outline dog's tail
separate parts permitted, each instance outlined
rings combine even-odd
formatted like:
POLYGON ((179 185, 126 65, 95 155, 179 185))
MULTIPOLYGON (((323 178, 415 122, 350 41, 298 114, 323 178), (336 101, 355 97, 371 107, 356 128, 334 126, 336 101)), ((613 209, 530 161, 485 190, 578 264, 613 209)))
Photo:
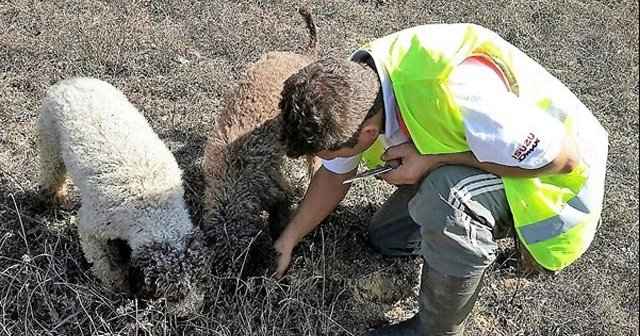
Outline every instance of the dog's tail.
POLYGON ((301 16, 302 16, 309 31, 310 40, 305 51, 309 54, 316 55, 317 53, 317 46, 318 42, 317 35, 316 26, 310 13, 306 8, 300 7, 298 11, 301 16))

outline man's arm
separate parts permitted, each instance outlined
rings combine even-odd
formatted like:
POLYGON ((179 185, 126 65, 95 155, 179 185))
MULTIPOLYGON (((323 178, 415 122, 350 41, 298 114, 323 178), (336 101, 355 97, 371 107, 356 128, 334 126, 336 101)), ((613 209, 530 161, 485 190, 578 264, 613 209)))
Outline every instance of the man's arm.
POLYGON ((307 190, 306 194, 291 220, 273 246, 280 253, 278 264, 277 277, 280 278, 284 273, 288 267, 291 260, 291 252, 298 242, 314 229, 332 212, 345 196, 349 188, 350 184, 343 184, 343 181, 355 175, 356 170, 347 173, 341 174, 334 173, 322 166, 314 175, 307 190))
POLYGON ((435 168, 445 165, 464 165, 474 167, 499 176, 510 177, 534 177, 551 174, 568 173, 574 170, 580 160, 579 150, 572 136, 565 135, 559 152, 553 161, 538 169, 526 169, 518 167, 514 167, 479 161, 472 152, 467 152, 448 154, 421 155, 412 143, 407 143, 389 148, 381 158, 386 161, 398 158, 402 158, 402 165, 388 173, 379 176, 394 185, 409 184, 414 184, 435 168))
POLYGON ((514 167, 478 161, 472 152, 458 153, 461 155, 454 155, 444 159, 447 164, 469 165, 494 174, 499 176, 510 177, 535 177, 553 174, 566 174, 571 172, 576 168, 580 161, 580 156, 578 148, 573 137, 569 135, 565 135, 558 153, 554 160, 540 168, 534 169, 526 169, 518 167, 514 167))

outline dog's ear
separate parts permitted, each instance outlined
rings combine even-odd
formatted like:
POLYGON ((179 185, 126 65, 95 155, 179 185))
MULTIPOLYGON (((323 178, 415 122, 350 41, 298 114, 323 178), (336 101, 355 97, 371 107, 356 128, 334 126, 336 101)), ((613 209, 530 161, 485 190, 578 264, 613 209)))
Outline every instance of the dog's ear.
POLYGON ((159 244, 153 244, 151 245, 146 245, 142 247, 132 255, 131 260, 129 264, 127 276, 127 283, 128 295, 139 298, 147 299, 155 297, 156 289, 156 274, 163 272, 157 268, 156 261, 162 253, 163 247, 159 244))
POLYGON ((177 248, 166 243, 155 243, 146 245, 134 252, 130 268, 130 289, 140 297, 149 298, 166 298, 169 310, 179 316, 187 315, 202 305, 210 273, 210 263, 201 235, 197 234, 188 237, 184 248, 177 248))

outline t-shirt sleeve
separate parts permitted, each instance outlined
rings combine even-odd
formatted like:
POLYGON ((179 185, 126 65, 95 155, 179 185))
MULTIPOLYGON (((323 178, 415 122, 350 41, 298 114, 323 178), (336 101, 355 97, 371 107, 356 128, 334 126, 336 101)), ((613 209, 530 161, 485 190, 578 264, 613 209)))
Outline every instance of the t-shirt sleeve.
POLYGON ((322 160, 323 166, 330 171, 336 173, 341 174, 349 172, 357 168, 359 164, 361 159, 361 155, 357 155, 352 157, 344 158, 340 158, 340 157, 329 160, 322 160))
POLYGON ((481 91, 477 90, 459 90, 455 93, 464 121, 466 138, 470 148, 479 161, 530 169, 540 168, 550 163, 557 157, 564 139, 565 132, 563 124, 546 112, 535 105, 520 98, 510 92, 499 90, 489 90, 481 91))

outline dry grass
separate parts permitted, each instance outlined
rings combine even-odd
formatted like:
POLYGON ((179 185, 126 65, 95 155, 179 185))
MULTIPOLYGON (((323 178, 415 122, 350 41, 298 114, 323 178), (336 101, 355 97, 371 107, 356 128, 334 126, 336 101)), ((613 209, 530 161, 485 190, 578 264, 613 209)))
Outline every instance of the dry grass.
MULTIPOLYGON (((47 87, 60 79, 78 75, 96 76, 117 85, 141 109, 174 153, 185 172, 190 209, 195 220, 200 220, 202 184, 200 166, 204 144, 223 93, 249 62, 270 50, 301 50, 306 44, 306 32, 291 1, 162 1, 0 0, 0 335, 350 335, 410 315, 416 304, 410 298, 419 270, 418 261, 406 258, 391 259, 378 255, 366 242, 366 221, 391 189, 368 185, 352 191, 347 201, 325 224, 296 249, 291 270, 283 283, 268 279, 218 279, 208 293, 210 299, 201 314, 188 320, 177 320, 166 314, 163 301, 145 302, 128 299, 103 287, 87 270, 73 225, 78 204, 77 192, 69 206, 45 212, 33 208, 37 170, 33 128, 39 104, 47 87)), ((514 267, 508 262, 490 272, 468 328, 468 335, 638 335, 638 2, 622 0, 448 1, 329 0, 307 6, 315 13, 323 55, 344 56, 365 41, 419 23, 470 21, 492 28, 537 59, 575 91, 594 112, 611 135, 607 194, 602 228, 584 258, 554 278, 531 276, 518 278, 514 267)))

